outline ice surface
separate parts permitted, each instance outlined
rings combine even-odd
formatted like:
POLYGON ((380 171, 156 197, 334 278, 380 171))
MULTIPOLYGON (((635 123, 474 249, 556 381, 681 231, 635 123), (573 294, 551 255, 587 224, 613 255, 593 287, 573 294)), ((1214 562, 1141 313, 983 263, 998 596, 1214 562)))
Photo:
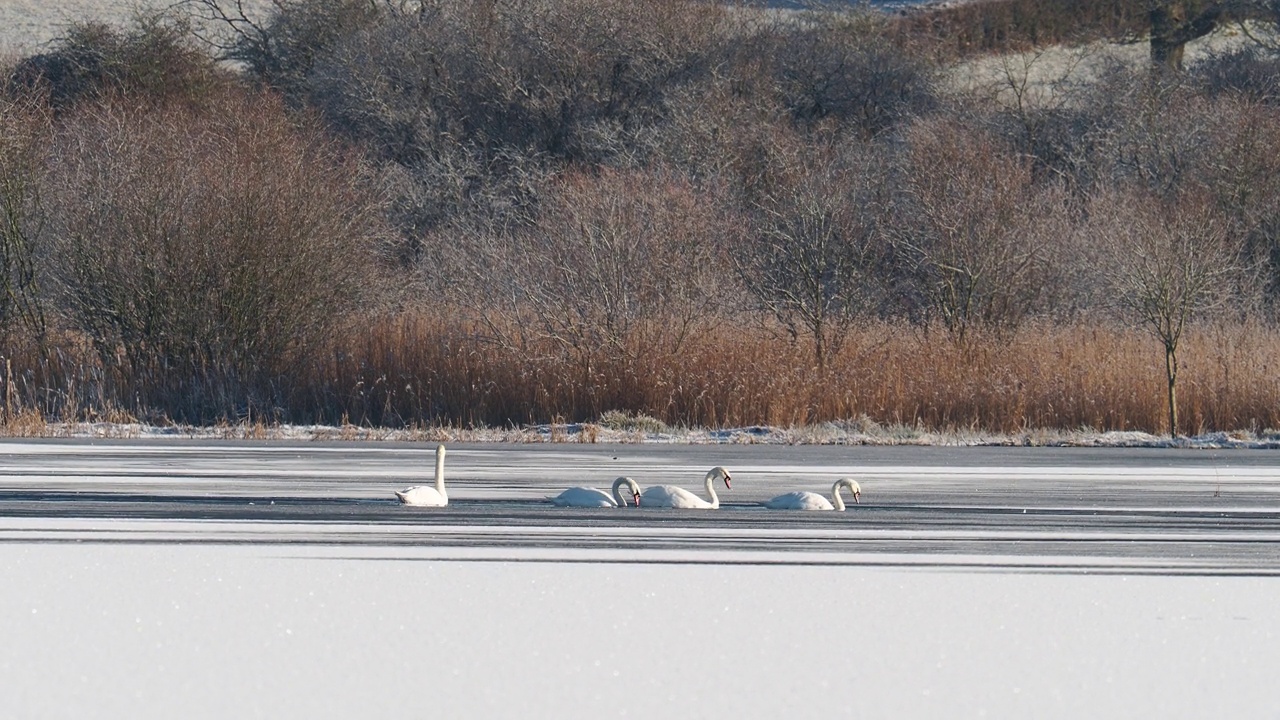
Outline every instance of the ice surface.
POLYGON ((280 718, 526 717, 531 718, 664 717, 753 718, 806 717, 1264 717, 1280 712, 1271 681, 1280 660, 1276 578, 1104 576, 841 567, 721 565, 713 554, 689 564, 421 559, 415 552, 269 546, 18 544, 0 548, 0 569, 8 588, 0 597, 0 713, 7 717, 280 718))
POLYGON ((450 445, 448 509, 401 508, 389 491, 430 477, 433 444, 241 443, 145 440, 0 442, 0 718, 321 718, 492 717, 522 718, 1037 717, 1274 717, 1280 706, 1269 681, 1279 668, 1280 453, 1266 450, 790 447, 777 445, 700 446, 450 445), (703 471, 721 463, 735 474, 722 511, 556 509, 540 498, 572 484, 604 484, 618 473, 698 489, 703 471), (861 478, 864 502, 844 514, 765 511, 752 503, 790 489, 823 490, 845 473, 861 478))

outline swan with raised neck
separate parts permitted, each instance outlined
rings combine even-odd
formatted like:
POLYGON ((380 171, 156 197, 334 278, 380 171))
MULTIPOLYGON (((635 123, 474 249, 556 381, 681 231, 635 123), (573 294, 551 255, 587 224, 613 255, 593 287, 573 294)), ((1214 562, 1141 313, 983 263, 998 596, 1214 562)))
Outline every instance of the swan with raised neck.
POLYGON ((434 486, 414 486, 402 491, 395 492, 401 504, 414 506, 437 507, 448 506, 448 497, 445 486, 444 473, 445 446, 441 444, 436 447, 435 481, 434 486))

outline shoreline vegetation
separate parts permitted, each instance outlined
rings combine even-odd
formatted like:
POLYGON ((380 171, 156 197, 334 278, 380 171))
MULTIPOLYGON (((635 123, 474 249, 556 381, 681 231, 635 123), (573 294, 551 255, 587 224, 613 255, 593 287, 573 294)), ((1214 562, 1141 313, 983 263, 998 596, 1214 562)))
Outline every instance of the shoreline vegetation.
MULTIPOLYGON (((254 412, 205 424, 213 437, 289 437, 280 427, 313 427, 315 439, 430 439, 499 437, 529 442, 583 433, 576 441, 596 442, 592 437, 650 439, 709 436, 716 428, 766 427, 770 439, 831 436, 810 442, 897 443, 964 443, 941 438, 992 437, 995 444, 1091 444, 1099 433, 1162 432, 1161 354, 1141 331, 1041 325, 963 347, 903 325, 865 328, 849 339, 823 372, 814 369, 808 348, 757 328, 713 330, 655 361, 641 352, 597 366, 593 382, 575 381, 584 369, 558 355, 507 351, 476 341, 476 326, 451 327, 433 318, 398 316, 343 337, 347 346, 333 348, 325 366, 300 369, 297 385, 315 394, 294 399, 276 415, 254 412)), ((1280 416, 1280 334, 1266 327, 1231 325, 1197 329, 1185 340, 1183 419, 1193 437, 1228 431, 1239 441, 1275 438, 1280 416)), ((124 408, 101 409, 102 371, 90 357, 80 365, 42 368, 58 377, 1 376, 0 436, 60 436, 108 428, 104 436, 158 433, 199 434, 195 426, 159 416, 139 417, 124 408), (68 388, 68 392, 39 392, 45 388, 68 388)), ((749 432, 739 441, 756 441, 749 432)))
POLYGON ((134 423, 90 422, 37 424, 17 422, 0 433, 0 441, 85 439, 119 441, 139 440, 148 441, 185 440, 304 442, 454 443, 557 444, 800 445, 959 447, 1040 447, 1169 448, 1197 450, 1280 450, 1280 432, 1216 432, 1172 438, 1139 431, 1115 431, 1038 429, 1009 434, 979 431, 933 431, 915 427, 878 425, 870 421, 832 422, 809 426, 782 428, 763 426, 715 429, 689 428, 645 429, 661 423, 645 416, 631 417, 619 424, 607 415, 600 423, 545 424, 503 429, 442 427, 408 428, 379 428, 350 425, 229 424, 152 426, 134 423))
POLYGON ((188 0, 169 12, 139 15, 124 26, 78 23, 48 49, 9 62, 0 113, 0 436, 195 436, 554 441, 1094 444, 1272 447, 1280 424, 1280 63, 1276 48, 1251 39, 1163 66, 1076 55, 1089 72, 1039 74, 1048 48, 1141 39, 1152 17, 1136 0, 978 0, 893 15, 859 10, 781 16, 666 0, 536 0, 518 13, 501 4, 326 1, 285 2, 265 18, 235 18, 235 2, 188 0), (957 62, 984 62, 983 81, 957 81, 957 62))

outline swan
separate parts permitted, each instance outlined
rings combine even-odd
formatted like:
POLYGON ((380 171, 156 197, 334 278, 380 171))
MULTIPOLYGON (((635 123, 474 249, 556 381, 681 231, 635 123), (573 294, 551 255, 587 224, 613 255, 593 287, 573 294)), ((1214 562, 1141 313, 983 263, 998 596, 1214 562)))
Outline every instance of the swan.
POLYGON ((713 485, 714 480, 719 479, 723 481, 727 489, 731 489, 731 476, 725 468, 717 466, 708 471, 704 479, 706 491, 711 498, 709 502, 682 488, 669 485, 652 486, 644 490, 641 496, 641 507, 651 507, 689 509, 719 509, 719 500, 713 485))
POLYGON ((444 482, 444 460, 446 451, 444 444, 439 444, 436 449, 435 486, 415 486, 402 491, 395 492, 401 504, 415 506, 443 507, 449 504, 444 482))
POLYGON ((853 478, 842 478, 832 485, 832 498, 834 505, 821 495, 813 492, 803 491, 787 493, 773 498, 763 504, 770 509, 789 510, 838 510, 842 511, 846 508, 840 493, 841 488, 849 488, 855 503, 860 503, 860 485, 853 478))
POLYGON ((630 477, 619 477, 614 482, 612 488, 612 496, 599 489, 583 487, 574 487, 567 489, 557 496, 547 498, 557 506, 566 507, 610 507, 627 506, 627 499, 622 494, 620 489, 624 485, 628 486, 634 499, 636 506, 640 506, 640 489, 637 483, 630 477))

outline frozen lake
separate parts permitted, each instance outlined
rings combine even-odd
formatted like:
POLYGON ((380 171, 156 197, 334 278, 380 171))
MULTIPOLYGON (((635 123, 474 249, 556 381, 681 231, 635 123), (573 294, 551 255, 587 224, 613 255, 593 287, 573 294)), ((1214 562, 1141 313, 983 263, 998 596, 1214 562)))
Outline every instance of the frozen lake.
POLYGON ((419 444, 147 441, 0 441, 0 687, 0 717, 661 717, 810 717, 823 715, 877 717, 1275 716, 1280 708, 1269 681, 1280 668, 1280 451, 1247 450, 499 444, 451 445, 446 469, 452 505, 442 509, 401 507, 391 491, 431 481, 433 447, 419 444), (700 490, 702 474, 714 464, 729 467, 735 481, 720 511, 562 509, 541 500, 572 484, 605 487, 619 474, 700 490), (752 504, 794 488, 822 491, 847 474, 863 483, 863 503, 842 514, 768 511, 752 504))

